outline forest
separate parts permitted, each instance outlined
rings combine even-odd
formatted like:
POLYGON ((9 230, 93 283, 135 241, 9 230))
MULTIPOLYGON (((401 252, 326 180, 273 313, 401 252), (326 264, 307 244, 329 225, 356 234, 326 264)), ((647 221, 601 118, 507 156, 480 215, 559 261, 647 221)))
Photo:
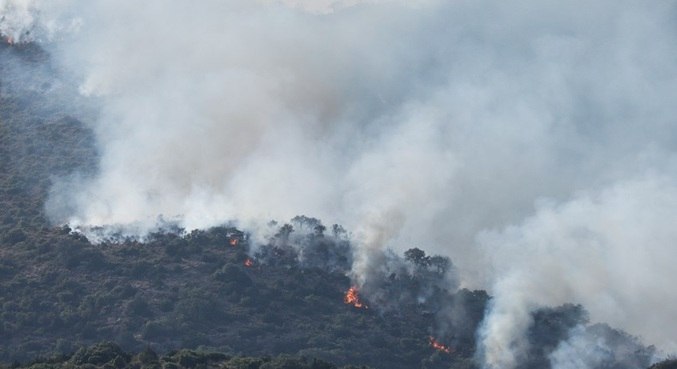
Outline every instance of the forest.
MULTIPOLYGON (((87 125, 60 108, 49 96, 54 87, 42 72, 51 67, 43 51, 34 44, 16 45, 0 42, 0 61, 19 60, 28 72, 17 74, 5 63, 0 63, 0 362, 7 368, 241 368, 257 369, 300 368, 449 369, 476 368, 476 334, 491 298, 486 291, 458 289, 453 260, 444 256, 426 254, 424 245, 414 245, 401 255, 387 249, 380 254, 367 282, 357 290, 349 277, 355 255, 349 232, 339 225, 325 226, 320 220, 302 215, 270 225, 275 231, 265 242, 255 243, 247 231, 228 224, 203 230, 185 230, 170 224, 141 240, 103 229, 97 243, 66 226, 49 224, 44 208, 53 179, 76 172, 87 173, 96 170, 96 149, 93 136, 87 125)), ((608 348, 598 368, 645 368, 651 365, 657 350, 629 334, 590 320, 583 306, 572 304, 537 309, 528 332, 530 348, 523 368, 549 368, 551 354, 577 327, 592 339, 604 341, 608 348)), ((665 361, 651 367, 666 369, 677 367, 674 361, 665 361)))

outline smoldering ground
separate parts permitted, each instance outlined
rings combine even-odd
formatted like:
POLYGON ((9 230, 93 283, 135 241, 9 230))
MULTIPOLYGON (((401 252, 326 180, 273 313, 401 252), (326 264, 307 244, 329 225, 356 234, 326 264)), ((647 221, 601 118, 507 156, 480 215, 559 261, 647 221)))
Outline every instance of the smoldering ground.
POLYGON ((77 76, 81 93, 97 99, 104 106, 93 124, 100 151, 99 172, 95 177, 57 183, 47 207, 54 221, 80 227, 135 224, 135 233, 152 229, 158 215, 177 220, 185 228, 200 228, 235 220, 246 226, 306 213, 347 227, 363 245, 355 261, 357 276, 367 276, 371 258, 386 246, 402 250, 416 243, 453 258, 464 286, 487 287, 495 297, 480 337, 486 367, 513 367, 527 344, 524 337, 534 309, 567 301, 585 303, 593 320, 603 320, 669 349, 677 338, 663 328, 677 303, 666 289, 677 254, 671 229, 677 217, 671 206, 677 186, 674 165, 677 62, 675 4, 628 1, 571 2, 537 1, 357 1, 347 2, 203 1, 199 5, 183 1, 54 1, 0 1, 2 35, 41 41, 66 73, 77 76))

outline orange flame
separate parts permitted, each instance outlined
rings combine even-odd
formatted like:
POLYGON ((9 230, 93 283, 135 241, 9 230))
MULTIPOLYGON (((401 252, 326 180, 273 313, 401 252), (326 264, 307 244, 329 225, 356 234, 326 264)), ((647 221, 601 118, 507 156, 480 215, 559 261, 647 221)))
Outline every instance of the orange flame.
POLYGON ((247 258, 246 260, 245 258, 244 265, 246 267, 252 267, 254 264, 253 260, 249 258, 247 258))
POLYGON ((12 36, 7 36, 6 38, 6 42, 10 45, 13 45, 14 44, 14 40, 12 36))
POLYGON ((361 302, 359 297, 357 288, 353 286, 346 293, 344 297, 344 303, 353 305, 356 308, 363 308, 367 309, 368 307, 361 302))
POLYGON ((237 238, 232 238, 229 240, 229 244, 234 247, 236 247, 238 245, 239 241, 237 238))
POLYGON ((441 343, 431 336, 429 336, 429 340, 431 347, 432 347, 436 350, 450 354, 454 350, 451 348, 441 343))

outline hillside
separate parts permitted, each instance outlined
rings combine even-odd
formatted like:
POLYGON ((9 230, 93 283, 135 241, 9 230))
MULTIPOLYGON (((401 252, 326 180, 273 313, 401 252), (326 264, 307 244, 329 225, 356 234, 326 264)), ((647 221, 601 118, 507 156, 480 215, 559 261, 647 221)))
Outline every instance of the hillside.
MULTIPOLYGON (((156 235, 144 244, 133 241, 93 245, 87 239, 64 228, 52 228, 46 219, 44 206, 52 179, 75 172, 86 173, 92 170, 96 155, 91 134, 84 124, 54 102, 53 82, 46 71, 48 59, 40 48, 32 44, 14 46, 0 44, 0 57, 11 63, 1 63, 0 126, 0 184, 2 204, 0 208, 0 320, 0 362, 32 360, 36 355, 67 354, 82 346, 105 340, 114 340, 127 349, 140 349, 150 344, 162 352, 172 349, 207 346, 231 353, 265 355, 293 353, 323 357, 338 363, 373 363, 380 367, 412 367, 434 354, 428 343, 432 315, 403 311, 381 313, 376 310, 359 310, 343 303, 343 296, 351 283, 344 273, 350 266, 346 259, 331 273, 319 266, 301 268, 294 254, 272 256, 263 249, 254 267, 248 268, 243 265, 249 246, 245 241, 233 248, 227 235, 234 229, 220 228, 180 236, 170 233, 156 235)), ((486 294, 468 292, 468 304, 476 304, 478 313, 483 310, 486 294)), ((342 241, 341 252, 349 252, 347 243, 342 241)), ((473 348, 460 346, 459 350, 470 352, 473 348)))
POLYGON ((0 231, 6 236, 20 237, 22 229, 49 226, 45 214, 44 207, 48 191, 54 178, 69 175, 76 172, 87 173, 94 169, 96 158, 93 135, 82 122, 72 116, 72 112, 61 100, 70 99, 75 94, 63 82, 55 79, 46 53, 34 44, 9 45, 0 41, 0 231))
MULTIPOLYGON (((104 341, 114 341, 121 349, 106 345, 125 361, 118 368, 142 359, 121 351, 139 352, 149 347, 166 357, 159 360, 164 368, 190 353, 168 353, 174 350, 189 349, 226 353, 211 357, 217 366, 229 368, 234 356, 274 356, 285 354, 316 358, 339 365, 367 365, 376 369, 445 368, 473 368, 476 351, 475 336, 491 298, 486 292, 456 289, 452 259, 427 254, 415 245, 401 256, 385 250, 363 290, 354 292, 361 302, 344 301, 352 284, 348 276, 353 260, 353 246, 345 230, 337 225, 326 228, 319 220, 303 216, 273 226, 277 231, 265 241, 255 245, 246 232, 227 225, 190 232, 170 226, 142 241, 115 236, 96 244, 66 227, 54 227, 47 221, 44 206, 51 183, 56 177, 95 171, 96 151, 88 125, 70 111, 61 109, 56 96, 67 96, 44 70, 50 68, 44 52, 34 45, 11 46, 0 42, 0 60, 13 62, 0 64, 0 362, 29 362, 39 356, 64 355, 63 362, 52 362, 57 367, 86 363, 78 358, 88 351, 82 348, 104 341), (22 72, 12 69, 20 64, 22 72)), ((643 346, 637 339, 605 325, 590 324, 583 306, 570 304, 557 307, 545 307, 534 313, 534 323, 529 330, 530 349, 526 368, 549 368, 549 356, 568 336, 573 327, 583 327, 589 336, 604 342, 610 353, 599 362, 599 368, 641 368, 649 365, 655 349, 643 346)), ((275 368, 277 364, 261 363, 260 368, 275 368)))
MULTIPOLYGON (((14 368, 51 369, 66 368, 70 369, 91 368, 107 368, 158 369, 162 368, 175 369, 210 368, 245 369, 338 369, 335 365, 321 360, 287 356, 269 357, 235 357, 217 352, 186 350, 174 351, 161 357, 151 349, 147 348, 137 354, 133 354, 126 352, 113 343, 102 343, 93 346, 80 349, 75 354, 66 356, 58 356, 47 359, 39 359, 22 366, 13 366, 14 368)), ((368 369, 367 367, 345 366, 341 369, 368 369)))
POLYGON ((428 306, 406 305, 395 311, 383 312, 376 309, 359 309, 344 303, 344 294, 351 285, 343 271, 329 272, 319 266, 301 267, 296 259, 278 255, 290 250, 275 246, 271 251, 275 260, 269 264, 261 264, 271 255, 260 254, 251 267, 243 265, 247 257, 247 244, 243 241, 231 247, 229 234, 236 230, 225 228, 216 228, 205 232, 194 232, 183 237, 172 235, 158 235, 144 244, 132 243, 91 245, 84 238, 65 229, 52 229, 29 235, 20 241, 4 245, 2 251, 2 317, 0 358, 4 361, 23 360, 52 352, 67 353, 82 345, 112 339, 124 347, 137 350, 149 344, 162 352, 178 348, 210 347, 221 351, 249 355, 272 355, 283 353, 310 355, 341 364, 362 363, 382 368, 415 367, 423 360, 438 357, 447 360, 471 357, 473 349, 473 334, 482 316, 487 297, 483 292, 462 291, 457 294, 440 294, 451 303, 462 303, 468 311, 466 336, 456 337, 455 355, 436 355, 428 341, 435 319, 428 306))

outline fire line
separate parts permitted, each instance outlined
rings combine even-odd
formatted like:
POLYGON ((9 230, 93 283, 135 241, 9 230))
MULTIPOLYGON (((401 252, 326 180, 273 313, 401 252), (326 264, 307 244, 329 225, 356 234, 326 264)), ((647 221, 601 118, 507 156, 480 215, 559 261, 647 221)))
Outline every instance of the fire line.
POLYGON ((433 336, 429 336, 429 340, 430 346, 436 350, 450 354, 452 353, 453 349, 448 346, 445 345, 436 340, 433 336))
POLYGON ((368 307, 360 301, 357 288, 354 286, 347 291, 344 297, 344 303, 352 305, 356 308, 362 308, 367 309, 368 307))

